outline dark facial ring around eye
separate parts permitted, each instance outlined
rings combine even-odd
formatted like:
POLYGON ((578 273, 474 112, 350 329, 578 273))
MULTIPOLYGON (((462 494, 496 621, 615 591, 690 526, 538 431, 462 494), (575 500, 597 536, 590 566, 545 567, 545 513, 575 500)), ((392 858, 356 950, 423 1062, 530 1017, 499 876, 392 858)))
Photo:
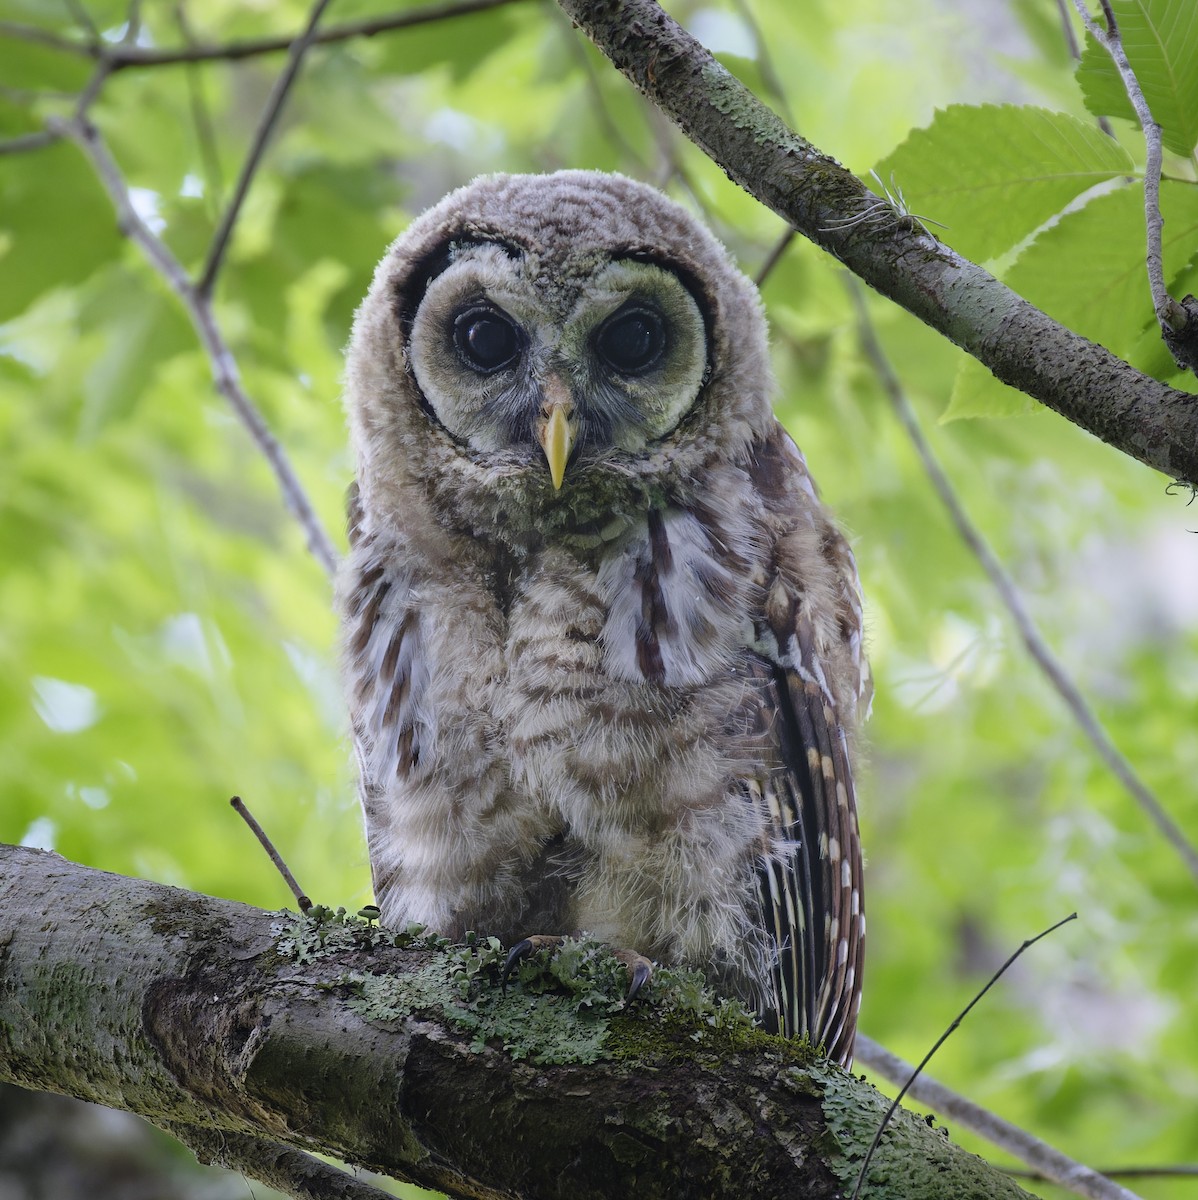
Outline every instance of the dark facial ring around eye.
POLYGON ((656 310, 646 306, 636 305, 621 308, 600 327, 593 341, 594 350, 604 364, 623 375, 638 375, 656 365, 665 352, 667 343, 665 321, 656 310))
POLYGON ((467 366, 481 374, 492 374, 510 366, 519 356, 524 348, 525 338, 521 329, 503 312, 489 305, 476 303, 469 306, 455 317, 453 325, 453 341, 458 354, 467 366))

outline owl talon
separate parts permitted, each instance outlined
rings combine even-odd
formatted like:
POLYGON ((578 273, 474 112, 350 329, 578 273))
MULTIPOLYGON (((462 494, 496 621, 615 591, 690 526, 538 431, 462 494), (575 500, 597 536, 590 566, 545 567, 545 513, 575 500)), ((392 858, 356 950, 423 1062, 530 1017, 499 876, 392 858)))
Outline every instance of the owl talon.
POLYGON ((626 950, 615 951, 615 956, 623 963, 629 974, 630 982, 625 998, 626 1002, 631 1002, 638 994, 651 977, 653 972, 652 961, 634 951, 626 950))
POLYGON ((519 963, 533 953, 543 948, 560 946, 564 939, 562 936, 550 935, 533 935, 523 939, 512 947, 507 956, 501 976, 501 990, 505 991, 510 976, 519 963))
MULTIPOLYGON (((513 945, 509 951, 501 975, 501 989, 505 991, 510 977, 521 961, 537 951, 547 948, 557 949, 565 940, 564 936, 554 935, 532 935, 513 945)), ((629 975, 629 986, 624 1000, 629 1003, 638 995, 653 974, 653 965, 649 959, 633 950, 616 950, 612 953, 623 964, 629 975)))

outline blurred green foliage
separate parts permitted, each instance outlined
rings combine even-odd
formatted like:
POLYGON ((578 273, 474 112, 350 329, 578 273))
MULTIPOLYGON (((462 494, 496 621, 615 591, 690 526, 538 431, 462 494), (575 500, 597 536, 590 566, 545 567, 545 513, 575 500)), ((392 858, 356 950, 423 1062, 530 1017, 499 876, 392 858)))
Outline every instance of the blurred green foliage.
MULTIPOLYGON (((117 229, 110 204, 78 149, 63 143, 0 158, 0 839, 50 846, 78 861, 275 908, 289 897, 226 800, 242 794, 312 897, 357 908, 371 897, 339 690, 329 588, 257 452, 220 396, 181 305, 117 229)), ((871 926, 863 1028, 914 1060, 1018 942, 1076 908, 1081 918, 1030 953, 939 1053, 937 1076, 1094 1166, 1198 1159, 1198 889, 1178 858, 1097 760, 1039 671, 939 505, 861 350, 840 267, 810 245, 796 241, 765 283, 780 387, 777 406, 854 539, 865 587, 877 692, 862 797, 871 926)), ((648 107, 550 4, 524 0, 485 13, 313 49, 238 225, 217 293, 217 315, 255 398, 329 527, 337 530, 350 471, 338 394, 341 353, 354 309, 387 242, 441 193, 483 171, 602 167, 651 180, 702 214, 753 274, 783 229, 648 107)), ((666 7, 818 146, 880 183, 949 244, 985 262, 1061 321, 1189 391, 1156 336, 1143 268, 1142 139, 1095 44, 1075 77, 1055 0, 951 4, 938 0, 673 0, 666 7), (1115 141, 1100 133, 1086 105, 1115 118, 1115 141)), ((1016 578, 1043 630, 1122 748, 1184 829, 1198 830, 1198 514, 1161 478, 1012 392, 909 315, 871 301, 875 326, 968 510, 1016 578)), ((145 217, 190 270, 198 270, 282 60, 275 55, 120 71, 92 108, 145 217)), ((1114 0, 1117 13, 1151 32, 1128 46, 1166 132, 1165 268, 1176 295, 1198 289, 1198 212, 1192 0, 1114 0)), ((88 79, 83 57, 0 35, 0 139, 38 131, 88 79)), ((306 5, 215 0, 189 6, 146 0, 138 45, 214 43, 300 29, 306 5)), ((80 9, 107 40, 124 35, 123 1, 1 0, 0 17, 81 41, 80 9)), ((339 0, 326 25, 405 7, 379 0, 339 0)), ((1146 1198, 1182 1195, 1177 1183, 1138 1184, 1146 1198)))

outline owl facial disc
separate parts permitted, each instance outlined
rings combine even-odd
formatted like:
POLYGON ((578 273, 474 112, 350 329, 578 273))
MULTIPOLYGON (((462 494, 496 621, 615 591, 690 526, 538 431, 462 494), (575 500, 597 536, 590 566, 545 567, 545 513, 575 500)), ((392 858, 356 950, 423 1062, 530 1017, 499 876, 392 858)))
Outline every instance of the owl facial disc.
POLYGON ((706 328, 698 304, 682 280, 666 268, 645 262, 597 255, 594 249, 549 270, 505 244, 473 242, 449 246, 444 268, 429 281, 411 324, 408 363, 430 409, 447 433, 476 453, 504 454, 509 462, 548 472, 555 493, 562 488, 568 471, 616 454, 638 454, 674 429, 694 404, 707 372, 706 328))

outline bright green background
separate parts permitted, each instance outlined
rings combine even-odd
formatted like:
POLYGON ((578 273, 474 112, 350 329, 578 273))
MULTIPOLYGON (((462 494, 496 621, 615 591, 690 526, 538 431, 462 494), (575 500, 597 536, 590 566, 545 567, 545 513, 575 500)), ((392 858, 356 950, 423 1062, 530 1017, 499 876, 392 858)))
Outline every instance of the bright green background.
MULTIPOLYGON (((337 678, 329 589, 254 447, 218 395, 181 307, 116 229, 111 208, 79 151, 66 144, 0 159, 0 680, 0 839, 53 847, 76 861, 277 908, 289 897, 226 800, 245 796, 309 894, 357 907, 370 893, 337 678)), ((877 693, 861 790, 871 924, 863 1029, 916 1060, 1003 958, 1026 938, 1076 908, 1081 918, 1029 953, 938 1054, 934 1074, 1093 1166, 1198 1160, 1198 883, 1101 765, 1023 648, 994 594, 947 521, 860 348, 841 269, 798 240, 766 283, 783 417, 854 540, 865 588, 877 693)), ((621 170, 659 184, 707 218, 750 274, 764 261, 782 226, 669 127, 547 4, 526 0, 487 14, 312 50, 240 222, 218 290, 218 316, 254 396, 337 540, 350 470, 338 393, 342 351, 354 308, 386 243, 424 206, 479 172, 585 166, 621 170)), ((673 2, 666 7, 819 147, 884 186, 950 244, 1001 273, 1025 296, 1144 369, 1187 389, 1156 336, 1143 268, 1142 141, 1105 55, 1091 43, 1076 79, 1054 0, 673 2), (1086 103, 1114 118, 1115 142, 1101 132, 1086 103)), ((1198 833, 1198 513, 1167 482, 1009 390, 907 314, 873 301, 878 330, 967 509, 1016 578, 1045 634, 1122 748, 1184 829, 1198 833)), ((283 57, 121 72, 93 110, 145 214, 190 269, 197 269, 283 57)), ((1197 288, 1198 15, 1191 0, 1116 0, 1130 48, 1166 137, 1165 272, 1177 296, 1197 288)), ((0 138, 36 130, 88 76, 84 59, 0 36, 0 138)), ((218 41, 298 29, 306 6, 209 0, 186 11, 195 38, 218 41)), ((79 37, 66 3, 1 0, 0 17, 79 37)), ((145 3, 143 45, 180 43, 175 4, 145 3)), ((82 0, 106 36, 119 36, 124 4, 82 0)), ((325 24, 397 7, 338 0, 325 24)), ((1145 1198, 1190 1195, 1185 1182, 1132 1184, 1145 1198)))

